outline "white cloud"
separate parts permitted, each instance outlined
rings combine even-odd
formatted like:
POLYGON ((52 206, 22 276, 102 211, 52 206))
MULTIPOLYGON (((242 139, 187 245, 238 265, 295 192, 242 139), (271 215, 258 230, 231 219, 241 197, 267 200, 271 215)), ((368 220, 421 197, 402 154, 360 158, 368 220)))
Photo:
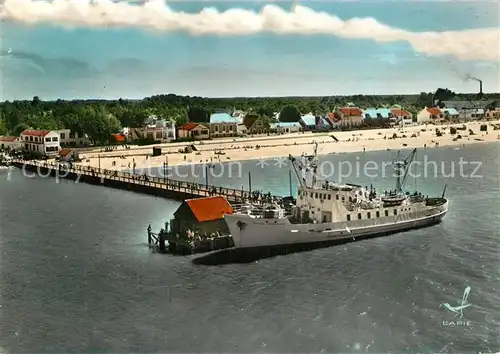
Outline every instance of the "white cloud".
POLYGON ((315 34, 328 34, 342 38, 359 39, 369 39, 379 42, 388 42, 405 41, 412 45, 415 51, 430 56, 451 55, 461 60, 476 60, 500 62, 500 28, 489 28, 457 31, 437 32, 411 32, 383 24, 372 18, 353 18, 346 21, 325 12, 316 12, 306 7, 297 5, 292 13, 274 5, 266 5, 258 12, 235 8, 220 12, 213 8, 205 8, 197 14, 174 11, 168 7, 164 0, 149 0, 140 5, 122 1, 117 2, 110 0, 55 0, 51 1, 21 0, 4 0, 0 17, 6 19, 28 24, 34 24, 42 22, 71 27, 133 27, 149 30, 168 32, 173 31, 184 31, 194 35, 216 35, 223 36, 250 35, 263 32, 306 35, 315 34))

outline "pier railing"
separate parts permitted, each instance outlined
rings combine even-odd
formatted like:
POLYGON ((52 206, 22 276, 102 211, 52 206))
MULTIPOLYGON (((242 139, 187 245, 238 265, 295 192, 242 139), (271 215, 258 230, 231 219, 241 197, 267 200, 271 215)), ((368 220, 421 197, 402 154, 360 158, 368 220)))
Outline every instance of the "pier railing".
POLYGON ((56 177, 65 178, 72 174, 79 176, 87 176, 95 179, 99 179, 103 184, 109 181, 117 181, 127 184, 142 186, 146 186, 155 189, 181 193, 186 197, 191 198, 213 196, 217 195, 225 197, 228 201, 241 203, 249 197, 251 193, 243 189, 236 189, 225 187, 172 179, 167 177, 158 177, 150 176, 145 174, 141 175, 123 171, 111 170, 87 166, 75 165, 70 166, 69 164, 49 161, 28 160, 14 159, 12 162, 19 167, 42 168, 55 171, 56 177))

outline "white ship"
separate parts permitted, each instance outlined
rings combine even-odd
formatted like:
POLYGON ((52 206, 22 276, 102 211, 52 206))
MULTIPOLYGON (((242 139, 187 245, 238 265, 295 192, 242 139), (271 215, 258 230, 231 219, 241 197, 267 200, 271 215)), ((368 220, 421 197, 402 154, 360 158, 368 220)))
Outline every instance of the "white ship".
POLYGON ((396 188, 379 196, 374 189, 351 184, 338 184, 320 180, 316 178, 317 162, 317 144, 314 155, 306 158, 301 162, 291 156, 289 158, 300 182, 296 204, 289 212, 275 203, 257 208, 251 205, 243 206, 233 214, 224 215, 236 248, 251 248, 321 242, 329 242, 349 238, 354 239, 358 238, 380 236, 433 225, 439 223, 448 210, 448 201, 445 197, 446 185, 441 197, 425 197, 416 192, 412 194, 404 193, 402 187, 407 177, 409 166, 416 153, 416 149, 403 161, 397 161, 394 165, 396 177, 396 188))

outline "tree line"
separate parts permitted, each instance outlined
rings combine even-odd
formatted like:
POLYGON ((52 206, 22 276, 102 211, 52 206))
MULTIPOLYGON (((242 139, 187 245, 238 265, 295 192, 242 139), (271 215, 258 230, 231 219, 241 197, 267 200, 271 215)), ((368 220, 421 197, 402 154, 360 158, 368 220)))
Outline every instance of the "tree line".
MULTIPOLYGON (((7 101, 0 104, 0 135, 19 135, 24 129, 70 129, 80 135, 87 134, 94 144, 106 144, 111 134, 117 132, 122 127, 141 127, 147 117, 151 115, 175 120, 178 125, 188 121, 201 122, 209 122, 211 113, 222 112, 232 113, 235 108, 249 113, 247 120, 254 120, 262 117, 269 121, 273 120, 275 112, 281 112, 280 121, 297 122, 301 115, 310 112, 317 115, 323 115, 339 107, 352 103, 359 107, 381 107, 397 104, 415 114, 425 106, 433 106, 435 102, 440 102, 451 99, 464 100, 478 99, 476 94, 457 94, 447 89, 440 88, 435 92, 427 93, 423 92, 419 95, 366 95, 315 97, 272 97, 250 98, 210 98, 183 96, 172 94, 151 96, 140 100, 71 100, 43 101, 36 97, 29 101, 7 101)), ((486 94, 482 99, 500 101, 500 94, 486 94)))

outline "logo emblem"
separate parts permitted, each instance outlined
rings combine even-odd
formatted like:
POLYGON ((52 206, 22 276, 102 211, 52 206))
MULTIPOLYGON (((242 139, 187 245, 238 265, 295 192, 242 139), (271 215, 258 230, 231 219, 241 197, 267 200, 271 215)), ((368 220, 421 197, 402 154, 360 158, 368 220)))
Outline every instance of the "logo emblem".
POLYGON ((471 289, 471 286, 467 286, 464 291, 463 296, 460 303, 456 306, 452 306, 448 303, 442 303, 439 307, 444 307, 448 310, 454 313, 455 313, 455 317, 463 318, 463 309, 464 309, 473 305, 467 302, 471 289))

